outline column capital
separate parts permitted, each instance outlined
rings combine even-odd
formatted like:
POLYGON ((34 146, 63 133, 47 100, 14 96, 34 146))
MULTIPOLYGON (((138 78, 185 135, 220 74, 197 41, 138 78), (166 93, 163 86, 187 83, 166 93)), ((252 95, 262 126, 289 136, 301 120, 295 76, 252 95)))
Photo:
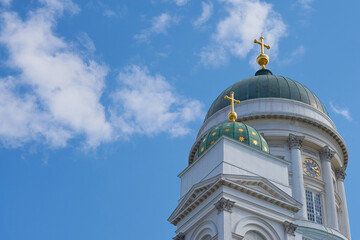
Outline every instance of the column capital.
POLYGON ((302 143, 305 137, 303 136, 298 136, 293 134, 289 134, 288 143, 289 141, 289 148, 291 149, 293 148, 300 149, 302 145, 302 143))
POLYGON ((322 150, 320 151, 319 152, 321 160, 330 161, 335 154, 336 152, 330 149, 328 145, 324 146, 322 150))
POLYGON ((222 198, 218 201, 218 202, 214 204, 217 210, 218 210, 218 214, 222 212, 222 211, 226 211, 231 213, 232 211, 232 207, 233 207, 235 202, 228 199, 222 198))
POLYGON ((346 175, 345 168, 343 167, 339 167, 341 168, 337 168, 335 171, 335 175, 337 180, 342 180, 343 182, 345 178, 347 174, 346 175))
POLYGON ((184 233, 180 233, 176 235, 173 239, 174 240, 185 240, 185 234, 184 233))
POLYGON ((295 232, 298 226, 298 225, 295 224, 287 221, 286 220, 283 224, 285 232, 286 233, 290 235, 295 236, 295 232))

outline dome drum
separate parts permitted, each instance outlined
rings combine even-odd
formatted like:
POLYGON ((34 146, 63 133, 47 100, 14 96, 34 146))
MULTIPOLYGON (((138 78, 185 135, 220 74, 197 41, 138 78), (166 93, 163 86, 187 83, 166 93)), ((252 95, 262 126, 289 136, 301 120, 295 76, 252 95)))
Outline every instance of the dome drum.
POLYGON ((229 103, 223 97, 234 91, 234 98, 240 100, 240 104, 235 106, 235 111, 239 116, 238 121, 245 121, 253 119, 288 119, 306 123, 315 126, 337 142, 342 150, 344 165, 347 166, 348 154, 346 146, 343 140, 337 131, 324 106, 314 93, 301 84, 295 81, 285 77, 273 75, 271 71, 267 69, 263 69, 256 72, 255 76, 245 79, 234 84, 221 93, 213 103, 210 108, 203 124, 198 133, 197 139, 191 150, 189 157, 189 163, 192 163, 195 159, 201 155, 201 148, 204 152, 211 144, 212 140, 205 140, 206 144, 201 142, 207 136, 211 133, 213 134, 214 129, 226 121, 229 108, 229 103))

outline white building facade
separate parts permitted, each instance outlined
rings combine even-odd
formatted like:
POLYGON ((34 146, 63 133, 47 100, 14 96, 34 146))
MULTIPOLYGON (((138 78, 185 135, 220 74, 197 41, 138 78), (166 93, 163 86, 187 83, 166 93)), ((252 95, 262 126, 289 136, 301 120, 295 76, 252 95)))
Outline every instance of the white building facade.
POLYGON ((215 100, 208 113, 190 153, 188 167, 179 174, 181 181, 181 192, 178 206, 168 220, 177 227, 175 240, 229 240, 233 239, 260 240, 288 240, 351 239, 349 219, 344 184, 348 155, 346 145, 319 99, 309 89, 291 79, 273 75, 268 69, 258 70, 254 77, 245 79, 229 87, 215 100), (223 97, 231 92, 235 92, 235 98, 242 102, 234 107, 238 117, 235 123, 230 123, 228 118, 229 104, 223 97))

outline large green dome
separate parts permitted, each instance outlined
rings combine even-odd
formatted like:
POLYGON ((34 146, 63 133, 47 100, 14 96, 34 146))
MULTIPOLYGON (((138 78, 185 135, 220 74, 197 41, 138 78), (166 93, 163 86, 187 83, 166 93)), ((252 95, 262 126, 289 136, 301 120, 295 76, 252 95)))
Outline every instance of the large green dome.
POLYGON ((283 98, 290 99, 302 102, 312 106, 313 107, 328 115, 328 114, 324 106, 314 93, 312 92, 306 87, 292 79, 281 76, 272 75, 271 71, 267 69, 256 71, 255 76, 239 81, 223 91, 213 103, 210 108, 205 118, 205 121, 216 112, 228 106, 229 102, 223 98, 233 90, 235 99, 242 101, 259 98, 283 98))
POLYGON ((243 123, 237 122, 226 122, 215 127, 210 130, 201 140, 200 145, 198 149, 197 156, 199 156, 207 149, 215 143, 220 137, 224 135, 257 149, 268 153, 269 149, 268 145, 265 139, 253 128, 243 123))

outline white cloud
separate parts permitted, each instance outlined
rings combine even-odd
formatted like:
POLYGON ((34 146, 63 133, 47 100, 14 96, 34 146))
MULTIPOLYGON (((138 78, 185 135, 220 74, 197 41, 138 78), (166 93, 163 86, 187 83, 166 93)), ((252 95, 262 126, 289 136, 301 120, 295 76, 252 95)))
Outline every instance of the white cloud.
POLYGON ((190 129, 187 125, 192 121, 199 119, 203 115, 201 103, 197 100, 187 99, 186 97, 176 94, 174 89, 166 80, 162 75, 151 75, 146 68, 134 65, 127 68, 119 74, 119 80, 123 87, 114 94, 114 102, 119 104, 118 108, 112 110, 112 119, 114 124, 121 132, 127 136, 134 134, 145 134, 151 136, 160 133, 169 133, 173 137, 182 136, 188 134, 190 129))
POLYGON ((213 12, 213 3, 209 2, 211 3, 202 2, 202 13, 200 17, 199 15, 199 18, 195 20, 193 24, 195 27, 199 27, 200 26, 206 22, 208 21, 211 16, 213 12))
POLYGON ((182 6, 187 4, 189 0, 175 0, 175 2, 178 6, 182 6))
POLYGON ((277 53, 279 39, 286 35, 286 26, 282 20, 281 16, 275 11, 273 9, 272 5, 258 0, 218 0, 225 5, 225 9, 227 13, 226 17, 219 21, 216 31, 212 36, 211 44, 203 48, 200 54, 201 61, 204 65, 217 66, 223 64, 227 61, 227 58, 231 55, 244 59, 255 46, 253 42, 255 38, 258 38, 263 35, 267 44, 271 45, 271 50, 268 54, 276 57, 277 53), (220 53, 219 57, 216 56, 220 53))
POLYGON ((2 22, 0 37, 0 43, 7 48, 9 56, 8 65, 19 72, 18 76, 1 79, 0 91, 2 92, 0 101, 10 102, 9 106, 1 106, 0 138, 5 143, 9 143, 13 145, 20 144, 25 141, 36 140, 44 138, 53 146, 65 146, 68 139, 84 134, 88 147, 95 147, 102 142, 111 140, 112 126, 106 121, 104 108, 100 102, 107 68, 91 60, 84 59, 69 46, 64 39, 58 37, 53 31, 54 25, 56 24, 55 17, 68 6, 72 6, 70 1, 61 1, 49 0, 45 2, 45 7, 32 12, 27 20, 23 20, 16 14, 12 12, 5 12, 1 14, 2 22), (57 11, 49 11, 53 9, 57 11))
POLYGON ((342 108, 336 106, 331 102, 330 101, 330 106, 333 112, 342 116, 349 121, 352 121, 351 114, 350 116, 350 111, 348 109, 342 108))
POLYGON ((16 95, 16 85, 17 79, 10 77, 8 78, 0 79, 0 139, 3 144, 8 146, 17 147, 26 142, 32 140, 40 140, 43 138, 53 146, 66 146, 66 140, 71 137, 70 132, 62 127, 61 125, 55 124, 53 117, 46 112, 41 110, 36 97, 30 94, 22 94, 23 96, 16 95))
POLYGON ((147 40, 150 35, 155 33, 158 34, 163 33, 161 34, 166 34, 168 28, 170 28, 172 24, 175 24, 179 22, 179 18, 175 16, 172 16, 166 13, 162 13, 161 15, 157 16, 152 19, 152 26, 148 29, 142 30, 141 33, 135 35, 134 38, 140 40, 147 40))
MULTIPOLYGON (((62 1, 43 1, 44 7, 31 11, 26 19, 22 19, 15 12, 3 11, 0 15, 1 20, 0 31, 0 45, 6 48, 8 54, 6 64, 13 71, 15 75, 0 78, 0 141, 4 146, 18 147, 29 142, 39 142, 48 144, 53 147, 65 147, 70 139, 79 138, 85 138, 85 148, 93 148, 104 142, 116 140, 120 136, 128 136, 132 134, 155 135, 159 133, 169 133, 172 137, 183 136, 190 131, 188 124, 203 115, 199 101, 188 99, 177 94, 164 77, 159 75, 151 76, 145 67, 131 66, 119 74, 119 79, 121 86, 118 90, 114 89, 114 101, 106 109, 100 101, 105 85, 105 80, 108 70, 106 66, 87 58, 88 54, 74 48, 73 44, 58 36, 54 31, 54 27, 57 23, 57 19, 67 7, 72 5, 70 1, 65 1, 63 6, 58 4, 62 1), (109 118, 105 117, 109 113, 109 118)), ((158 33, 165 32, 168 26, 166 18, 160 16, 153 24, 152 31, 158 33)), ((77 36, 88 52, 96 51, 95 45, 85 32, 77 36)))

